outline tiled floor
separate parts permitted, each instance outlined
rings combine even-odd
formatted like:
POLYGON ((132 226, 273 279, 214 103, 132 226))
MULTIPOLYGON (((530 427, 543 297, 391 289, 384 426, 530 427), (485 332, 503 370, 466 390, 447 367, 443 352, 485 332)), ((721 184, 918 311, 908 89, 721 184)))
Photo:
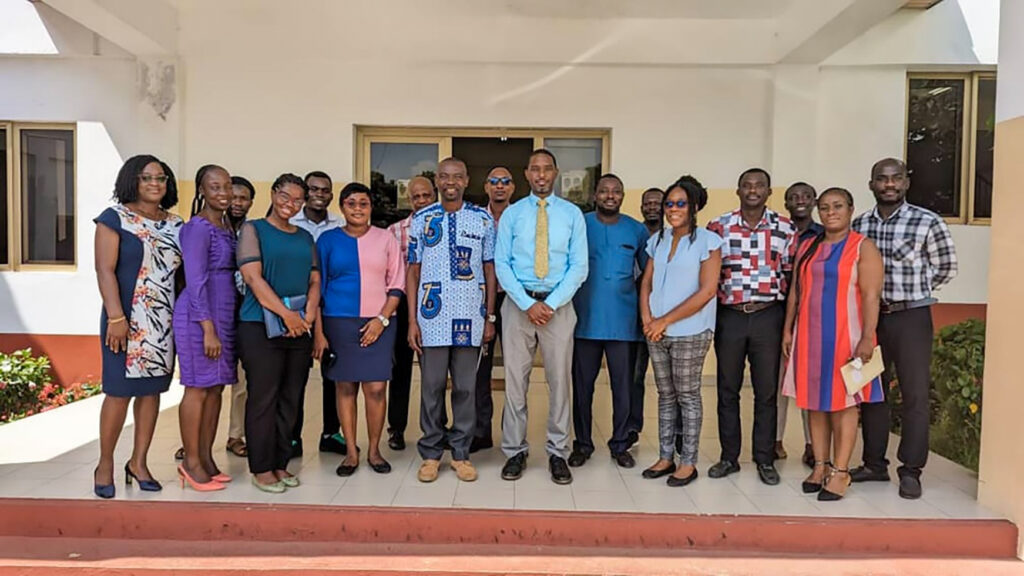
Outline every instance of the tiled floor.
MULTIPOLYGON (((997 518, 975 501, 977 480, 973 473, 933 453, 923 476, 924 497, 916 502, 899 499, 895 483, 854 484, 843 501, 823 504, 800 492, 800 483, 809 471, 797 460, 803 448, 798 410, 791 409, 786 444, 792 456, 778 464, 783 483, 774 487, 762 485, 750 460, 749 445, 741 458, 742 471, 725 479, 711 480, 704 473, 718 456, 714 385, 704 387, 704 420, 699 463, 700 479, 686 488, 670 488, 661 480, 643 480, 641 471, 657 459, 656 393, 650 383, 645 403, 647 422, 640 443, 633 450, 638 466, 630 470, 617 468, 603 445, 585 466, 573 470, 574 483, 561 487, 551 482, 543 447, 548 394, 544 382, 535 382, 529 396, 531 452, 524 477, 514 483, 501 480, 499 471, 505 459, 497 448, 477 453, 473 458, 481 477, 474 483, 460 483, 445 462, 438 480, 426 486, 415 479, 420 460, 415 449, 418 430, 418 402, 412 404, 406 451, 393 453, 385 445, 381 449, 394 468, 390 475, 377 475, 364 463, 351 478, 338 478, 333 471, 341 458, 333 454, 318 454, 316 441, 320 427, 320 381, 313 373, 306 398, 305 457, 289 469, 301 477, 302 486, 277 496, 263 493, 249 485, 245 461, 223 451, 227 412, 225 408, 216 451, 222 468, 237 479, 224 491, 202 494, 178 487, 172 454, 180 444, 176 408, 181 389, 176 384, 163 399, 164 404, 150 454, 150 469, 165 486, 161 493, 147 493, 123 486, 123 472, 116 472, 118 498, 171 501, 274 502, 300 504, 452 507, 543 510, 584 510, 665 513, 802 515, 911 518, 997 518)), ((0 427, 0 497, 59 498, 92 498, 92 473, 97 456, 97 427, 100 398, 96 398, 0 427)), ((599 386, 595 399, 595 440, 603 443, 610 431, 610 395, 607 386, 599 386)), ((131 450, 132 428, 129 421, 117 449, 117 462, 126 461, 131 450)), ((743 400, 745 440, 750 438, 751 393, 747 387, 743 400)), ((494 438, 499 440, 502 392, 495 392, 494 438)), ((360 438, 365 452, 365 421, 360 413, 360 438)), ((418 398, 418 386, 414 383, 413 397, 418 398)))

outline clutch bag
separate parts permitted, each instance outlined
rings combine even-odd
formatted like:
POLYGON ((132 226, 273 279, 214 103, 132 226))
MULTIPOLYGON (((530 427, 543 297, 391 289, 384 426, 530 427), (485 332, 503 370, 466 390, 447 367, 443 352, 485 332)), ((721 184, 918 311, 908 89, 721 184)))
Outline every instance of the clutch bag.
MULTIPOLYGON (((263 308, 263 315, 268 339, 278 338, 286 335, 288 331, 282 318, 270 310, 263 308)), ((305 318, 304 312, 307 300, 306 294, 295 296, 283 297, 282 301, 286 308, 293 311, 298 311, 303 318, 305 318)))

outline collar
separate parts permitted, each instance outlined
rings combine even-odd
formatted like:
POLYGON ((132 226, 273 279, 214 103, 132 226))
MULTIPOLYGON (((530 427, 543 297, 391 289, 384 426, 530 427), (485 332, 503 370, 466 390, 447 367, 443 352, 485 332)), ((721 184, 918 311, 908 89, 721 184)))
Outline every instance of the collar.
POLYGON ((871 213, 873 218, 880 222, 887 222, 891 220, 894 220, 901 216, 903 212, 910 210, 910 205, 905 199, 900 207, 886 219, 881 217, 878 209, 878 205, 876 204, 871 213))
MULTIPOLYGON (((773 221, 777 220, 777 213, 766 206, 763 213, 762 218, 753 230, 758 230, 764 227, 770 227, 773 221)), ((748 229, 749 227, 743 217, 740 208, 732 212, 732 217, 736 223, 748 229)))
POLYGON ((315 223, 307 217, 304 208, 289 220, 291 223, 302 222, 307 222, 317 227, 342 221, 340 217, 328 210, 326 219, 320 223, 315 223))
MULTIPOLYGON (((557 197, 553 192, 545 198, 547 206, 551 206, 561 199, 557 197)), ((531 190, 531 194, 527 197, 532 206, 536 207, 541 199, 531 190)))

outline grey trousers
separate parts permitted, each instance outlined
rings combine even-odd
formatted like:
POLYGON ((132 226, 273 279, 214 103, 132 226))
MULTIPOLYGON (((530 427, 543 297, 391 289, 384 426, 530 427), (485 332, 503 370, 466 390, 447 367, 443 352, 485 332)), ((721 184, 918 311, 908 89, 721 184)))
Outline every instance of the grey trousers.
POLYGON ((506 298, 502 306, 503 323, 502 342, 505 367, 505 400, 502 423, 502 450, 507 458, 528 451, 527 432, 527 397, 532 361, 539 344, 543 360, 545 375, 549 389, 546 453, 567 459, 569 451, 571 368, 575 327, 577 318, 571 303, 560 307, 545 326, 536 326, 530 322, 527 315, 510 298, 506 298))
POLYGON ((418 452, 423 459, 440 460, 443 454, 443 445, 445 438, 445 395, 449 373, 452 381, 451 401, 453 414, 452 427, 447 437, 452 449, 453 460, 468 460, 470 447, 473 438, 476 418, 475 393, 477 367, 480 356, 480 347, 423 347, 423 353, 420 357, 421 391, 420 425, 423 435, 418 442, 418 452))
POLYGON ((680 460, 683 465, 694 465, 697 461, 703 413, 701 390, 701 377, 705 358, 713 338, 713 333, 709 330, 699 334, 683 337, 665 337, 658 342, 648 342, 658 393, 659 421, 659 454, 662 459, 672 460, 675 452, 674 444, 677 433, 682 436, 680 460))

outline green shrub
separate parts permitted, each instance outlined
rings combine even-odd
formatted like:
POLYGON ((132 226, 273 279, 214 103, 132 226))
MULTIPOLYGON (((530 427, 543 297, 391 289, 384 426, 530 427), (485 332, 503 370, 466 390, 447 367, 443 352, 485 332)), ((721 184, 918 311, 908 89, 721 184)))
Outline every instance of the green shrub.
POLYGON ((51 380, 49 359, 45 356, 33 357, 30 348, 7 354, 0 352, 0 422, 6 422, 36 410, 39 402, 38 395, 51 380))
POLYGON ((982 396, 985 342, 985 325, 982 321, 971 319, 942 329, 935 338, 931 368, 934 393, 938 402, 938 414, 933 418, 931 448, 936 452, 974 470, 978 469, 982 410, 982 396))

